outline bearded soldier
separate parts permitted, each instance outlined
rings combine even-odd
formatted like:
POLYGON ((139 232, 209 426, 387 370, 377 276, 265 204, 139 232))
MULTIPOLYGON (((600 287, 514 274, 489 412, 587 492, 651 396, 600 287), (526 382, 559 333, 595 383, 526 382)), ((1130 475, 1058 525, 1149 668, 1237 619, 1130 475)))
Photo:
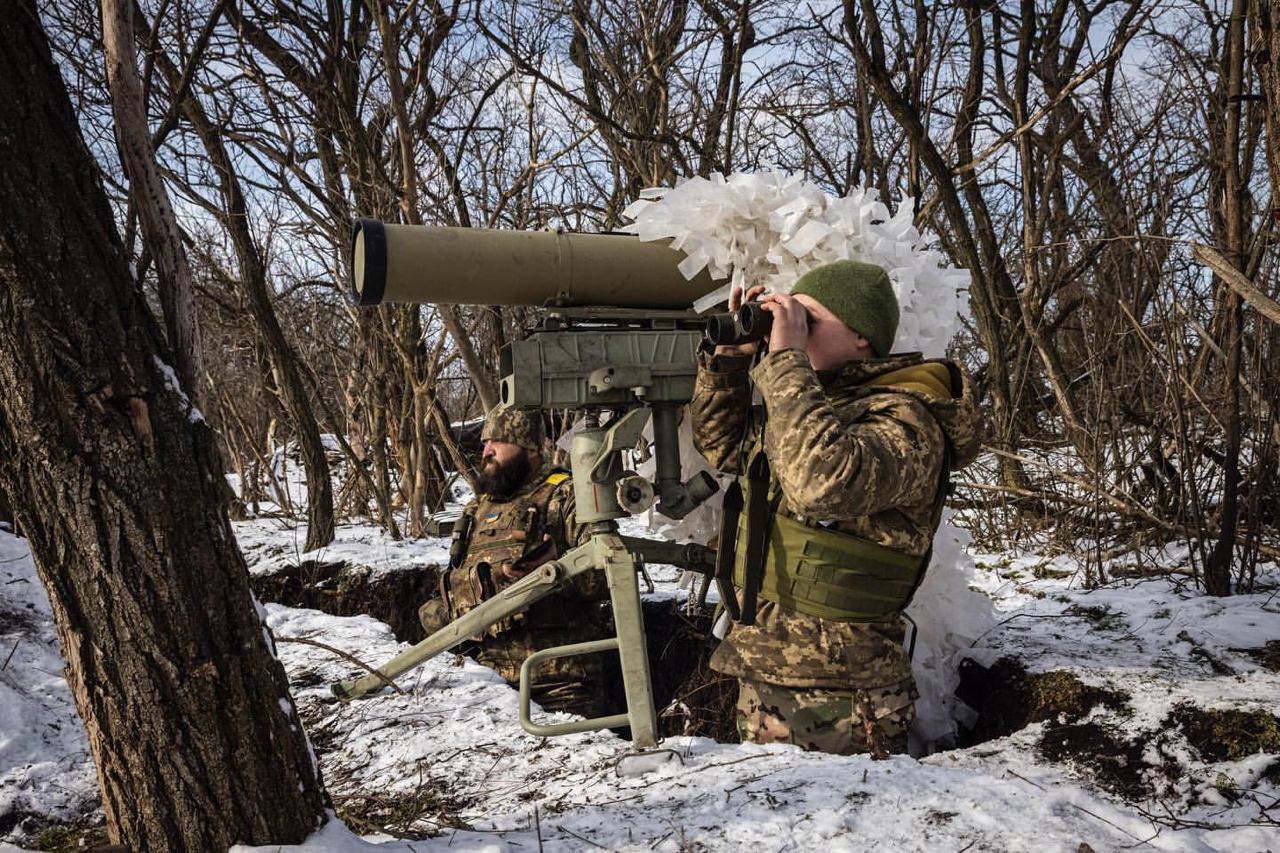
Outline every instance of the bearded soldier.
MULTIPOLYGON (((454 531, 449 566, 441 578, 439 598, 426 602, 418 613, 429 635, 542 565, 585 541, 590 534, 575 519, 573 491, 569 473, 544 461, 545 442, 541 414, 498 405, 488 414, 482 433, 482 463, 477 475, 477 497, 468 504, 454 531)), ((605 620, 598 602, 609 596, 602 572, 589 572, 572 579, 560 592, 493 626, 464 651, 499 673, 512 686, 518 685, 521 665, 532 652, 543 648, 606 638, 605 620)), ((598 655, 544 661, 534 672, 531 695, 545 710, 570 712, 588 717, 600 716, 604 684, 598 655)))
MULTIPOLYGON (((711 667, 739 679, 738 727, 744 741, 793 743, 808 749, 837 753, 905 751, 916 695, 900 617, 927 565, 951 470, 972 462, 978 447, 976 408, 970 383, 957 365, 912 354, 889 355, 898 325, 898 304, 885 270, 870 264, 841 260, 802 275, 790 293, 765 295, 761 307, 773 316, 767 351, 752 368, 756 344, 720 348, 701 365, 692 406, 695 442, 714 467, 741 475, 726 495, 721 548, 732 557, 741 616, 713 656, 711 667), (753 384, 763 405, 752 407, 753 384)), ((736 310, 744 298, 738 290, 729 306, 736 310)), ((752 300, 764 290, 756 286, 745 297, 752 300)))

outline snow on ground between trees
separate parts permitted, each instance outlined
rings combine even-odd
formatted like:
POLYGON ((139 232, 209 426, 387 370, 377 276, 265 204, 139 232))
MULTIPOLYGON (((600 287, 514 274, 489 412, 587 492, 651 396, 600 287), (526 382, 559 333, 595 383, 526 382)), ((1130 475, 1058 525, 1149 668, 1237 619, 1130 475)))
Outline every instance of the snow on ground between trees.
MULTIPOLYGON (((618 777, 614 767, 629 743, 610 732, 541 740, 522 732, 516 720, 516 694, 493 673, 465 658, 446 654, 398 681, 407 692, 342 704, 329 698, 328 683, 354 674, 351 665, 314 646, 282 642, 278 646, 337 810, 349 824, 332 823, 299 850, 320 851, 385 850, 659 849, 760 849, 1013 850, 1141 849, 1257 851, 1280 848, 1280 828, 1275 827, 1277 756, 1269 754, 1214 759, 1196 750, 1196 719, 1176 709, 1271 711, 1280 697, 1280 675, 1264 663, 1267 643, 1280 636, 1280 604, 1273 592, 1213 600, 1160 579, 1090 591, 1075 589, 1061 562, 996 555, 981 558, 974 580, 1001 610, 969 655, 984 665, 1013 656, 1031 673, 1070 674, 1088 705, 1077 718, 1065 711, 984 742, 917 760, 903 756, 884 762, 800 752, 792 747, 718 744, 702 738, 670 738, 665 742, 680 758, 644 777, 618 777), (1118 788, 1104 756, 1072 753, 1070 735, 1097 737, 1149 787, 1118 788), (369 833, 376 821, 418 841, 369 833), (1057 736, 1068 737, 1067 751, 1054 750, 1057 736)), ((30 841, 19 822, 28 814, 65 822, 95 810, 92 764, 60 670, 48 606, 22 540, 0 531, 0 582, 5 583, 4 609, 31 614, 0 623, 0 660, 18 643, 13 659, 0 676, 0 827, 12 842, 30 841)), ((368 617, 337 618, 314 611, 267 605, 269 624, 278 638, 315 638, 375 664, 403 649, 385 625, 368 617)), ((440 539, 388 546, 360 527, 343 536, 342 558, 397 570, 440 552, 440 539)), ((250 553, 274 560, 291 550, 295 533, 263 518, 236 526, 250 553)), ((674 571, 654 571, 659 596, 676 596, 674 571)))
POLYGON ((18 830, 24 820, 41 819, 70 822, 98 810, 97 784, 83 727, 76 713, 69 688, 62 674, 63 662, 57 642, 49 599, 36 573, 26 542, 0 526, 0 842, 18 830))

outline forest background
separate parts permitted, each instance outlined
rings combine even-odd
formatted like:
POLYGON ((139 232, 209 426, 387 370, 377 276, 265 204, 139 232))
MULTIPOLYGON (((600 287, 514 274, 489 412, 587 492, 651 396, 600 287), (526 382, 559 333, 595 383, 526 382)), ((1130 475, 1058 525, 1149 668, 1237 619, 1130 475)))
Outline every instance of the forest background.
POLYGON ((804 174, 833 194, 874 187, 892 207, 906 199, 951 262, 970 271, 973 319, 954 352, 976 375, 989 417, 989 471, 967 476, 956 499, 991 507, 975 535, 990 548, 1013 544, 1034 530, 1087 555, 1099 581, 1116 558, 1173 538, 1193 543, 1192 571, 1215 593, 1249 581, 1258 556, 1277 556, 1280 368, 1276 325, 1228 284, 1243 280, 1274 299, 1280 126, 1267 4, 1193 2, 821 4, 695 2, 263 3, 256 0, 158 0, 134 8, 132 26, 142 104, 123 111, 107 77, 99 4, 80 0, 41 10, 83 131, 105 181, 138 279, 160 305, 167 265, 146 240, 145 211, 129 179, 128 122, 139 119, 173 205, 194 294, 191 319, 170 318, 170 345, 195 357, 199 399, 251 507, 272 485, 268 458, 284 442, 296 442, 307 466, 309 547, 325 544, 335 516, 373 514, 393 534, 420 535, 459 456, 447 424, 478 415, 496 399, 498 349, 534 322, 528 308, 399 305, 358 311, 345 302, 350 224, 356 215, 410 223, 525 229, 614 230, 639 191, 694 176, 775 167, 804 174), (347 478, 331 492, 321 432, 337 436, 347 478), (185 321, 200 331, 173 341, 185 321))
MULTIPOLYGON (((371 518, 394 536, 419 537, 447 497, 450 472, 471 476, 454 424, 478 416, 496 400, 498 350, 536 321, 533 309, 486 306, 390 306, 358 311, 345 300, 350 222, 357 215, 404 223, 523 229, 615 230, 641 190, 697 175, 774 168, 802 173, 833 194, 874 187, 892 207, 906 200, 949 261, 969 271, 973 317, 953 352, 975 375, 989 420, 984 465, 965 473, 956 493, 979 547, 1073 553, 1086 565, 1088 584, 1168 569, 1158 550, 1173 541, 1189 546, 1188 580, 1215 596, 1251 590, 1259 562, 1279 559, 1280 370, 1275 241, 1280 221, 1280 74, 1274 5, 1252 2, 841 3, 661 2, 322 2, 73 0, 37 8, 8 0, 5 17, 38 14, 129 263, 129 276, 163 320, 162 339, 182 385, 211 428, 221 464, 241 485, 232 510, 249 514, 285 498, 272 457, 283 447, 299 454, 307 473, 306 505, 280 508, 307 520, 307 551, 331 541, 336 518, 371 518)), ((0 483, 0 513, 18 515, 41 500, 13 468, 0 483)), ((134 397, 109 399, 133 418, 134 397)))

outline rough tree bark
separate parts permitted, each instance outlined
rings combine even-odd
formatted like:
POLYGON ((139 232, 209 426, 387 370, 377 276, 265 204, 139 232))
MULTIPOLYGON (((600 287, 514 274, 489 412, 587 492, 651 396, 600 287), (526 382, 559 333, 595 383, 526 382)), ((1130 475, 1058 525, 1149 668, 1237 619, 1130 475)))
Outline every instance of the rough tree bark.
POLYGON ((216 850, 234 843, 300 842, 324 820, 325 795, 272 644, 250 597, 247 572, 226 517, 222 472, 212 432, 193 409, 164 362, 162 336, 131 276, 95 166, 85 146, 33 6, 25 0, 0 0, 0 164, 0 200, 23 214, 0 219, 0 489, 9 495, 52 603, 68 678, 94 756, 111 838, 131 850, 216 850))

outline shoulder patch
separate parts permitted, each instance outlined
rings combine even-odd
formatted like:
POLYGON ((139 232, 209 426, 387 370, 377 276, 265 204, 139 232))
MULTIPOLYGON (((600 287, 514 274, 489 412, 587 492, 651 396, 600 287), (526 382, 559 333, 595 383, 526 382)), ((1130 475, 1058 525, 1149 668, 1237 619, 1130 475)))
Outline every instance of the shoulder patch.
POLYGON ((570 475, 567 473, 558 471, 552 473, 546 478, 545 482, 552 486, 557 486, 570 479, 570 475))

